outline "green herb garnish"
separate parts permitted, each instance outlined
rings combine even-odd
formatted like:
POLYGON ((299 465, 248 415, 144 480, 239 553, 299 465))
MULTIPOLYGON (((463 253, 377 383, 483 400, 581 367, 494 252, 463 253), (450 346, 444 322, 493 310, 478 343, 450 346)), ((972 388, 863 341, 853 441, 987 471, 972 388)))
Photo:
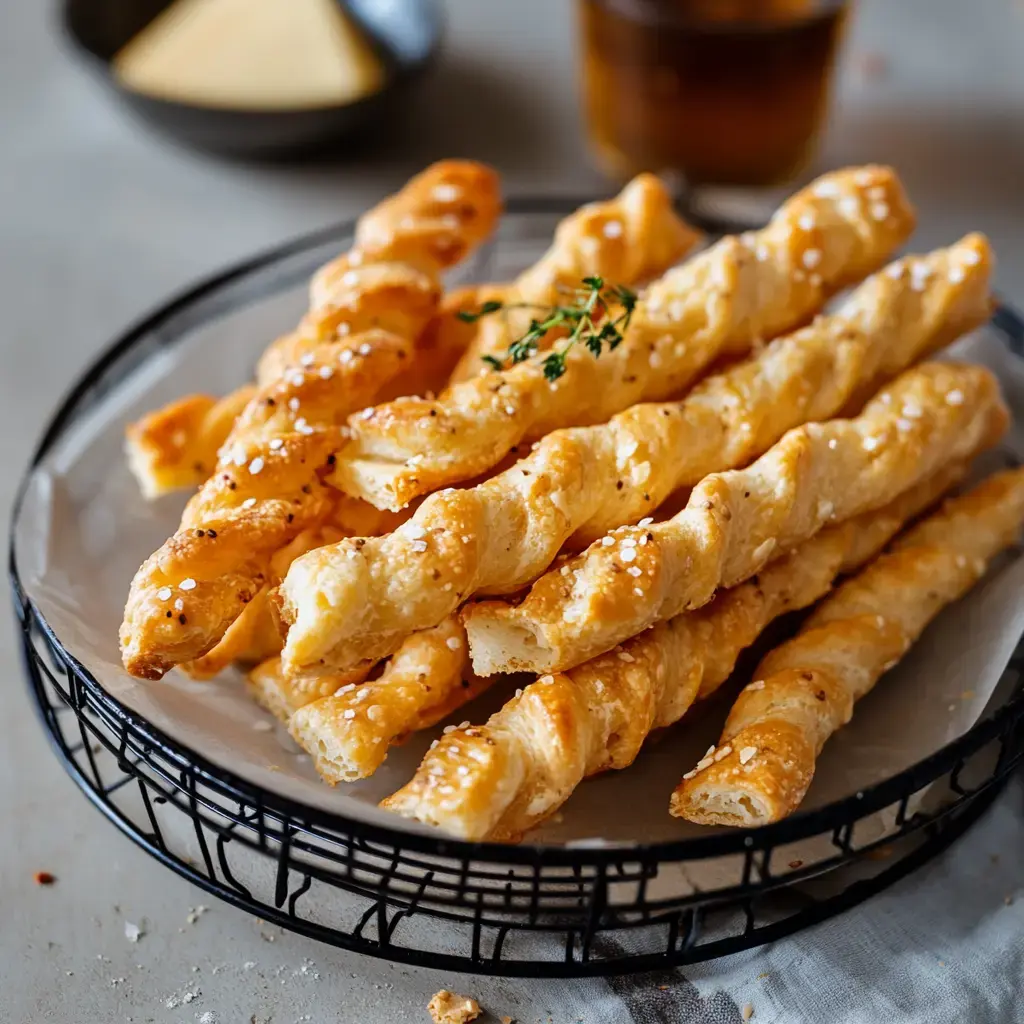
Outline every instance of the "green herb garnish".
MULTIPOLYGON (((526 332, 510 344, 504 361, 490 354, 481 357, 488 366, 496 370, 504 369, 507 362, 515 365, 528 359, 538 351, 541 342, 551 330, 566 329, 568 334, 563 346, 545 356, 542 366, 546 380, 554 382, 566 372, 566 355, 578 343, 582 343, 596 357, 600 357, 606 345, 611 352, 621 343, 638 301, 637 293, 622 285, 606 286, 602 277, 592 276, 582 279, 583 287, 573 292, 573 302, 544 308, 545 315, 542 319, 532 318, 526 332), (622 310, 609 319, 612 307, 622 310)), ((476 311, 461 311, 456 315, 465 322, 474 323, 483 317, 504 310, 519 308, 539 309, 527 304, 504 304, 496 300, 486 302, 476 311)))

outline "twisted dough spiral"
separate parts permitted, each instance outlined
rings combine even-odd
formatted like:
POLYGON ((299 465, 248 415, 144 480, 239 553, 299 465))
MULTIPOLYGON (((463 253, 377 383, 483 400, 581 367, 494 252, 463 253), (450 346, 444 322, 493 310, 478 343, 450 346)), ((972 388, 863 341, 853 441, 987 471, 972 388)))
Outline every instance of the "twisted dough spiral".
POLYGON ((796 637, 766 655, 730 712, 719 743, 682 781, 671 797, 670 813, 703 824, 757 826, 780 820, 798 807, 812 780, 817 757, 829 737, 851 719, 854 706, 906 652, 940 610, 966 593, 982 577, 992 557, 1016 541, 1024 519, 1024 470, 1018 469, 994 476, 964 496, 950 500, 944 508, 897 541, 894 549, 837 589, 809 618, 796 637))
MULTIPOLYGON (((488 296, 508 302, 547 307, 564 302, 567 293, 579 288, 584 277, 595 275, 615 283, 634 287, 663 273, 698 243, 699 235, 679 218, 672 205, 672 198, 661 181, 649 173, 636 177, 611 201, 586 204, 557 225, 552 245, 537 263, 523 272, 503 295, 488 296)), ((525 333, 537 309, 509 309, 503 315, 481 320, 475 340, 470 344, 452 375, 453 383, 479 375, 488 369, 482 357, 488 355, 505 360, 510 343, 525 333)), ((547 347, 554 340, 553 336, 543 339, 547 347)))
POLYGON ((864 282, 835 313, 769 345, 757 356, 707 380, 680 403, 635 406, 602 425, 558 431, 540 441, 533 452, 505 472, 477 486, 428 496, 405 530, 371 542, 350 541, 321 549, 298 562, 283 584, 284 617, 291 622, 286 659, 292 672, 316 672, 323 664, 343 666, 385 654, 409 632, 436 624, 473 593, 506 594, 535 578, 551 564, 565 541, 588 543, 611 528, 644 517, 678 488, 694 485, 709 473, 749 463, 796 425, 833 416, 901 370, 987 318, 992 254, 983 236, 970 236, 954 247, 921 257, 908 257, 864 282))
POLYGON ((520 441, 538 438, 561 427, 601 422, 637 401, 666 399, 686 388, 715 358, 744 355, 756 343, 803 324, 831 294, 878 268, 911 231, 914 218, 895 173, 886 168, 871 167, 828 174, 786 202, 763 231, 724 239, 653 283, 639 304, 622 345, 598 358, 578 345, 568 354, 565 375, 553 384, 544 379, 541 354, 519 365, 457 384, 436 401, 398 399, 351 417, 352 441, 340 455, 334 479, 339 488, 383 508, 399 509, 416 496, 477 475, 496 465, 520 441))
POLYGON ((771 564, 753 580, 721 593, 704 608, 662 622, 622 645, 563 674, 543 677, 530 685, 481 726, 459 727, 426 755, 412 780, 381 804, 397 813, 441 828, 464 839, 514 841, 559 809, 583 779, 602 771, 629 767, 651 731, 676 723, 698 698, 707 697, 731 675, 740 654, 780 615, 808 606, 828 591, 837 574, 852 571, 877 554, 906 521, 919 514, 965 474, 963 463, 949 466, 882 509, 826 529, 785 557, 771 564))
MULTIPOLYGON (((337 493, 323 482, 343 441, 343 423, 350 411, 371 401, 384 381, 394 378, 411 357, 412 343, 434 313, 440 292, 437 263, 424 270, 432 252, 453 257, 488 233, 498 212, 494 175, 477 165, 458 165, 464 186, 456 189, 458 200, 437 200, 454 211, 439 218, 437 246, 430 242, 430 233, 414 224, 398 236, 413 263, 387 263, 388 317, 392 327, 404 322, 403 335, 376 329, 318 345, 302 357, 300 366, 259 389, 237 421, 221 451, 217 471, 189 502, 177 533, 141 566, 132 583, 121 629, 122 658, 129 673, 158 680, 170 667, 206 655, 265 583, 271 556, 305 529, 315 529, 329 518, 337 493)), ((322 273, 313 290, 334 288, 356 295, 364 278, 383 295, 382 264, 361 262, 354 265, 346 255, 343 272, 336 266, 322 273)), ((368 246, 378 237, 367 228, 368 246)))
POLYGON ((771 559, 810 538, 824 526, 885 505, 906 488, 934 473, 943 463, 964 457, 989 437, 1001 435, 1009 419, 995 377, 982 367, 930 362, 907 372, 869 403, 857 419, 813 423, 793 430, 748 468, 709 475, 693 491, 685 508, 673 518, 656 524, 620 528, 536 582, 518 606, 492 601, 468 606, 464 614, 475 672, 481 675, 520 670, 539 672, 563 671, 609 649, 657 622, 708 603, 718 588, 733 586, 756 573, 771 559))
MULTIPOLYGON (((411 340, 421 329, 417 310, 408 311, 396 298, 395 286, 412 271, 434 277, 490 233, 499 213, 498 181, 494 172, 480 164, 442 160, 410 180, 402 190, 359 218, 353 248, 318 271, 311 287, 310 308, 296 330, 274 341, 262 356, 257 369, 258 385, 269 385, 323 343, 378 328, 411 340)), ((145 416, 127 429, 126 443, 130 465, 147 498, 181 487, 199 486, 213 471, 218 451, 252 392, 250 384, 221 399, 206 395, 191 396, 145 416)), ((450 340, 469 342, 465 327, 448 316, 441 338, 431 335, 444 349, 448 369, 456 362, 450 340)), ((418 370, 425 372, 435 352, 426 352, 418 370)), ((384 390, 384 396, 409 392, 384 390)), ((381 397, 381 389, 370 398, 381 397)))

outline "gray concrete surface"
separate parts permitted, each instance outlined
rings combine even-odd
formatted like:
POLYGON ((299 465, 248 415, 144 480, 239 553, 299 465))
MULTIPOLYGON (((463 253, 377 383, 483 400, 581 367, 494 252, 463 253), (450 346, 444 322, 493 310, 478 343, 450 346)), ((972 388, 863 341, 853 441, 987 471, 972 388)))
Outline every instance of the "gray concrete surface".
MULTIPOLYGON (((518 0, 514 3, 449 0, 450 28, 444 63, 418 96, 414 115, 382 148, 327 165, 298 169, 237 166, 196 157, 137 129, 60 46, 49 3, 5 0, 0 5, 0 515, 6 516, 16 481, 43 420, 72 379, 120 327, 190 279, 285 237, 354 213, 433 157, 464 154, 493 161, 504 171, 510 191, 598 189, 602 181, 587 165, 575 107, 570 6, 548 0, 518 0)), ((192 1021, 207 1012, 223 1023, 256 1019, 332 1021, 421 1021, 430 992, 457 979, 389 966, 268 929, 220 903, 190 925, 189 907, 213 902, 145 856, 93 811, 54 761, 32 716, 17 665, 5 594, 0 657, 7 694, 0 735, 0 1022, 192 1021), (203 994, 195 1003, 168 1008, 168 997, 198 986, 203 994), (135 945, 125 939, 124 921, 146 921, 147 934, 135 945), (39 889, 31 879, 38 868, 54 872, 58 884, 39 889), (318 965, 303 974, 306 957, 318 965)), ((864 0, 857 15, 822 164, 867 160, 892 161, 902 170, 921 212, 920 245, 932 245, 975 227, 990 232, 1000 254, 999 287, 1024 303, 1024 8, 1009 1, 864 0), (882 77, 864 76, 858 56, 884 56, 889 69, 882 77)), ((480 980, 464 982, 497 1012, 529 1021, 547 1017, 539 985, 480 980)))

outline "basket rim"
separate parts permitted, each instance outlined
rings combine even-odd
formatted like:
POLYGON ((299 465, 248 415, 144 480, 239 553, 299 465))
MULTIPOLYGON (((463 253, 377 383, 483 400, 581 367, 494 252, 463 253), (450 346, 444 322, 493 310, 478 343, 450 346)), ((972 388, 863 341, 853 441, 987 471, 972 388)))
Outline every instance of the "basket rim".
MULTIPOLYGON (((524 842, 517 845, 457 839, 364 821, 274 792, 204 757, 107 693, 90 671, 70 653, 24 590, 18 571, 14 537, 32 473, 78 413, 78 406, 96 381, 126 353, 142 342, 154 329, 194 303, 247 276, 354 232, 356 219, 349 219, 293 238, 205 276, 177 292, 125 329, 93 360, 65 392, 43 430, 19 484, 12 507, 8 540, 8 573, 22 630, 36 625, 65 664, 86 687, 92 698, 141 740, 184 771, 198 773, 206 784, 228 797, 251 804, 282 819, 324 828, 336 834, 380 842, 434 856, 510 864, 579 867, 596 867, 624 861, 683 861, 770 849, 852 823, 911 794, 950 771, 958 761, 979 750, 1024 714, 1024 691, 1017 694, 957 738, 902 771, 862 791, 812 810, 798 811, 780 822, 759 828, 731 829, 680 839, 598 845, 524 842)), ((568 213, 593 197, 533 195, 510 198, 505 205, 506 216, 568 213)), ((1008 305, 998 302, 990 324, 1020 353, 1024 348, 1024 317, 1008 305)))

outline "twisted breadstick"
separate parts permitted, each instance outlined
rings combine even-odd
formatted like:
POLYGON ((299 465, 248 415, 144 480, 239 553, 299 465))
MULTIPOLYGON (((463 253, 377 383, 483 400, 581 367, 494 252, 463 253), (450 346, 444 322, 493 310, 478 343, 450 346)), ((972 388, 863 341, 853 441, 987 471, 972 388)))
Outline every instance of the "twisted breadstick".
POLYGON ((388 663, 379 679, 348 687, 299 708, 288 721, 292 737, 312 756, 318 772, 331 784, 363 778, 373 773, 385 760, 388 748, 412 732, 431 726, 481 692, 488 683, 470 679, 465 631, 454 616, 437 626, 408 637, 388 663))
MULTIPOLYGON (((433 277, 490 234, 499 213, 498 181, 492 169, 471 162, 442 161, 416 176, 398 193, 359 219, 353 249, 318 271, 311 286, 311 308, 296 330, 270 344, 257 367, 257 382, 262 387, 280 378, 287 368, 300 365, 320 344, 378 328, 411 340, 421 330, 420 312, 397 300, 397 291, 411 274, 414 283, 421 274, 433 277)), ((248 384, 222 399, 196 395, 147 415, 127 429, 128 463, 148 498, 181 487, 197 486, 212 473, 219 448, 252 392, 248 384)), ((469 340, 464 327, 448 314, 440 338, 433 339, 443 345, 469 340)), ((386 372, 396 377, 403 367, 381 364, 379 384, 387 384, 386 372)), ((372 399, 409 392, 379 388, 372 399)), ((457 353, 446 351, 447 369, 453 365, 457 353)), ((420 371, 425 372, 431 352, 425 352, 420 371)), ((443 379, 440 367, 430 372, 443 379)))
POLYGON ((476 487, 432 495, 424 501, 408 530, 352 550, 353 542, 322 549, 296 567, 283 588, 285 617, 295 623, 289 634, 288 663, 293 671, 317 670, 321 657, 340 664, 385 654, 409 632, 437 623, 471 593, 508 593, 547 569, 566 539, 586 543, 614 527, 646 515, 678 488, 695 484, 709 473, 749 463, 794 426, 838 414, 861 394, 985 319, 989 308, 988 285, 992 259, 986 239, 975 234, 952 248, 921 257, 909 257, 863 283, 835 314, 771 344, 755 357, 707 380, 680 403, 635 406, 602 425, 558 431, 539 442, 532 453, 505 472, 476 487))
POLYGON ((799 806, 813 778, 815 762, 828 738, 850 720, 855 702, 865 695, 888 669, 897 663, 940 610, 966 593, 984 573, 990 560, 1017 539, 1024 517, 1024 469, 997 474, 966 495, 949 501, 944 508, 899 540, 894 549, 838 589, 811 616, 796 637, 767 655, 733 706, 718 745, 684 778, 671 797, 670 813, 703 824, 758 826, 780 820, 799 806))
MULTIPOLYGON (((128 671, 145 678, 159 679, 170 667, 207 654, 265 582, 271 555, 304 530, 319 527, 329 517, 335 492, 323 482, 342 440, 342 423, 353 408, 365 404, 409 359, 413 341, 433 314, 440 290, 436 274, 410 264, 391 263, 390 323, 405 317, 407 333, 403 336, 376 329, 318 346, 281 378, 260 388, 240 416, 221 451, 218 469, 187 505, 180 530, 143 564, 133 581, 121 630, 122 658, 128 671), (169 602, 182 602, 185 607, 176 613, 169 602)), ((440 252, 455 252, 481 237, 483 211, 496 211, 489 193, 475 205, 467 193, 441 231, 440 252), (455 245, 458 224, 464 223, 465 240, 455 245)), ((338 279, 338 287, 356 292, 364 274, 378 282, 380 264, 366 263, 345 271, 338 279)), ((427 234, 409 228, 407 243, 412 256, 421 264, 430 250, 427 234)))
POLYGON ((338 487, 379 507, 399 508, 415 497, 494 467, 520 441, 539 437, 561 427, 601 422, 640 400, 663 400, 684 390, 715 358, 743 355, 760 340, 790 330, 807 320, 829 295, 877 268, 911 231, 914 219, 895 174, 886 168, 865 168, 828 174, 787 202, 763 231, 725 239, 654 282, 637 308, 622 345, 598 358, 578 345, 567 355, 565 375, 553 384, 545 379, 541 355, 513 367, 456 384, 438 401, 400 399, 354 415, 349 423, 355 437, 340 455, 335 478, 338 487))
MULTIPOLYGON (((502 298, 505 303, 549 307, 564 301, 565 293, 579 288, 583 278, 595 275, 619 284, 635 286, 663 273, 698 243, 699 235, 676 215, 670 195, 661 181, 649 173, 635 177, 614 200, 587 204, 558 224, 552 245, 537 263, 522 273, 502 298)), ((527 331, 531 319, 537 316, 537 308, 508 309, 502 316, 482 320, 475 340, 470 344, 452 375, 453 383, 480 375, 488 369, 482 357, 488 355, 505 360, 510 343, 527 331)), ((553 336, 543 340, 550 344, 553 336)))
POLYGON ((562 671, 606 651, 654 623, 706 604, 720 587, 731 587, 759 571, 771 558, 810 538, 824 526, 881 506, 952 459, 959 459, 1005 429, 1007 417, 994 376, 984 368, 933 362, 907 372, 869 403, 859 418, 810 424, 793 430, 748 468, 709 475, 694 489, 685 508, 672 519, 656 524, 620 528, 533 585, 524 601, 515 607, 494 601, 468 606, 464 614, 475 671, 480 675, 519 670, 541 672, 562 671))
POLYGON ((583 779, 604 770, 628 768, 651 732, 679 721, 697 699, 710 695, 731 675, 740 654, 778 616, 808 606, 828 591, 837 574, 853 571, 878 553, 906 521, 920 513, 965 474, 964 463, 947 466, 882 509, 826 529, 788 556, 769 565, 757 578, 721 593, 705 607, 658 624, 614 650, 562 674, 543 677, 525 688, 482 726, 460 727, 427 754, 412 780, 381 805, 466 839, 514 840, 559 809, 583 779))

